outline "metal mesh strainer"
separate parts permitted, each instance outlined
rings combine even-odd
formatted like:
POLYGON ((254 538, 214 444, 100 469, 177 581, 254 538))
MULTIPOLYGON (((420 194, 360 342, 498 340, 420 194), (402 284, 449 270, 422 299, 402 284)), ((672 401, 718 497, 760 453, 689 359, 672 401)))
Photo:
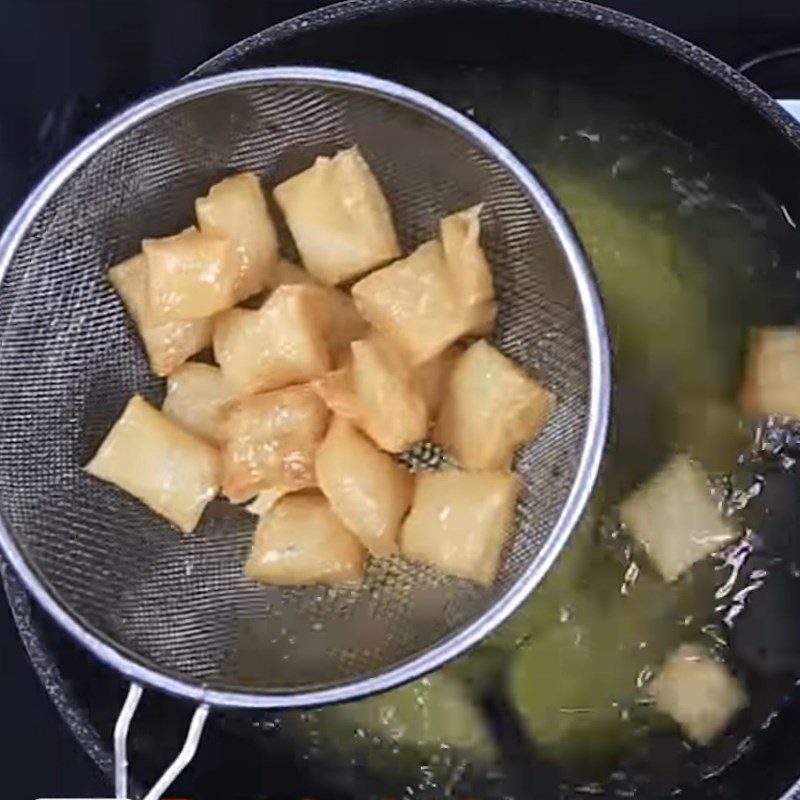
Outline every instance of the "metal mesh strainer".
POLYGON ((324 703, 384 689, 434 668, 471 645, 513 611, 549 567, 580 514, 595 474, 604 439, 608 401, 608 356, 600 309, 586 263, 567 222, 540 184, 497 142, 467 119, 416 92, 365 76, 327 70, 288 68, 234 73, 184 85, 146 101, 112 121, 68 156, 36 190, 0 241, 0 488, 0 543, 31 591, 82 643, 131 678, 204 703, 258 707, 324 703), (405 252, 434 234, 439 216, 476 202, 485 201, 485 244, 493 263, 499 304, 496 344, 554 390, 560 402, 543 435, 519 455, 516 468, 525 480, 515 533, 494 588, 484 590, 399 560, 373 562, 362 589, 269 589, 247 582, 241 571, 255 521, 220 503, 192 536, 181 537, 139 503, 87 476, 81 469, 134 391, 160 401, 162 386, 149 374, 132 327, 105 277, 109 265, 134 253, 143 237, 171 234, 190 223, 193 201, 226 172, 251 169, 269 186, 308 165, 314 156, 358 143, 388 194, 405 252))

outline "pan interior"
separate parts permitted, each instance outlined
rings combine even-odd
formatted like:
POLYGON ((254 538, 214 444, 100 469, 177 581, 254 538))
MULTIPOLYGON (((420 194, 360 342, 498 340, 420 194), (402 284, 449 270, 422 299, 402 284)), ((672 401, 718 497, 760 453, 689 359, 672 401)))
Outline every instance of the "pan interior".
MULTIPOLYGON (((461 664, 407 690, 360 704, 284 717, 283 729, 345 783, 353 773, 347 761, 372 774, 377 792, 437 791, 496 797, 551 779, 532 752, 560 765, 565 796, 662 797, 678 791, 691 798, 776 796, 793 777, 791 768, 774 770, 774 754, 792 717, 788 696, 798 670, 797 641, 786 627, 767 645, 749 644, 735 620, 764 619, 763 587, 779 585, 777 605, 788 615, 800 590, 792 576, 797 552, 777 541, 776 505, 759 501, 757 488, 794 480, 788 461, 739 459, 752 443, 752 432, 735 407, 745 335, 751 324, 795 324, 798 297, 795 216, 800 178, 796 149, 737 96, 670 55, 590 24, 524 9, 477 7, 405 10, 287 26, 211 63, 208 68, 308 60, 369 69, 429 92, 484 123, 544 176, 571 217, 597 269, 616 357, 614 423, 604 472, 588 516, 550 579, 492 642, 461 664), (619 529, 616 508, 620 499, 675 452, 689 452, 709 474, 721 498, 740 506, 735 515, 749 531, 744 547, 700 565, 678 585, 667 588, 619 529), (752 704, 731 730, 709 749, 687 749, 671 727, 637 702, 636 682, 658 667, 669 650, 682 640, 702 640, 720 651, 746 681, 752 704), (583 669, 583 721, 571 726, 541 722, 548 701, 527 706, 513 691, 513 676, 526 649, 540 652, 524 669, 542 697, 557 697, 562 673, 583 669), (509 747, 508 730, 520 734, 509 747), (540 742, 534 752, 523 739, 540 742)), ((790 520, 797 504, 783 494, 777 517, 790 520)))

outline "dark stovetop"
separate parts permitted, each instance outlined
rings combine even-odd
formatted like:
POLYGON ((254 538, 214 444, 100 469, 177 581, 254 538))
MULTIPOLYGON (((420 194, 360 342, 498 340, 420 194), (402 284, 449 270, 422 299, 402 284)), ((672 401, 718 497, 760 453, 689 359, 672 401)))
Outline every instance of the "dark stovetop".
MULTIPOLYGON (((319 0, 53 0, 0 0, 0 225, 5 221, 35 180, 78 137, 129 100, 155 88, 172 83, 191 68, 234 41, 278 21, 324 3, 319 0)), ((3 770, 3 798, 26 800, 43 796, 101 796, 111 789, 71 735, 27 661, 5 603, 0 601, 0 748, 3 770)), ((800 44, 800 4, 794 0, 612 0, 604 4, 635 14, 671 29, 736 65, 766 50, 800 44)), ((783 96, 800 96, 800 62, 786 60, 777 74, 753 73, 768 89, 779 90, 783 96)))

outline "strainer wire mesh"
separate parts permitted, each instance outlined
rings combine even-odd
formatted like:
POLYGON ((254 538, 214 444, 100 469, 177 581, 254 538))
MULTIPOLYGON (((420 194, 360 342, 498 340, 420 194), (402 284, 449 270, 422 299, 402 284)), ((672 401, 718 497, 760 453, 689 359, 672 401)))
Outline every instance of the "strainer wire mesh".
POLYGON ((585 263, 568 225, 546 193, 505 149, 467 120, 419 94, 373 78, 327 70, 291 68, 232 73, 179 87, 141 104, 105 127, 54 170, 16 218, 0 245, 0 417, 2 428, 0 455, 0 542, 30 589, 86 645, 127 675, 184 696, 225 705, 280 706, 346 699, 410 679, 456 655, 505 618, 521 602, 552 562, 582 510, 597 469, 608 411, 608 356, 597 299, 585 263), (226 173, 253 169, 267 188, 307 166, 313 158, 356 143, 370 162, 390 200, 405 253, 435 234, 439 217, 477 202, 485 203, 483 243, 494 266, 499 313, 493 339, 497 346, 545 383, 559 398, 553 417, 540 437, 521 451, 514 467, 524 479, 515 535, 505 552, 496 585, 484 589, 399 559, 372 561, 362 588, 286 588, 258 586, 243 577, 242 567, 254 528, 254 518, 214 502, 194 535, 181 536, 137 502, 81 470, 134 392, 160 402, 164 387, 149 373, 134 330, 106 278, 108 266, 136 252, 141 238, 170 234, 190 224, 193 200, 226 173))

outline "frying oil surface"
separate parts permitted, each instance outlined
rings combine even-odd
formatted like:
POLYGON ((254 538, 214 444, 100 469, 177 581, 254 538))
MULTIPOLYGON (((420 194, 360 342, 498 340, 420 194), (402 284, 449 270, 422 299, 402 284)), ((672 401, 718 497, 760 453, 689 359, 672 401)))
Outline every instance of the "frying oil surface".
POLYGON ((770 508, 752 502, 769 482, 761 460, 742 459, 754 442, 750 425, 739 417, 737 401, 744 338, 750 324, 785 323, 798 291, 796 270, 787 255, 796 235, 787 212, 757 188, 731 178, 733 170, 696 150, 623 104, 568 85, 556 86, 530 74, 494 86, 485 74, 460 72, 451 84, 447 76, 419 85, 468 112, 503 138, 540 173, 570 215, 593 262, 600 285, 615 355, 614 412, 608 452, 590 510, 557 564, 526 605, 490 640, 465 659, 416 684, 360 703, 295 716, 288 720, 318 755, 371 765, 386 786, 397 786, 409 796, 432 791, 443 797, 473 786, 473 771, 502 787, 508 759, 491 733, 498 723, 487 710, 486 697, 499 698, 523 738, 535 742, 537 753, 558 764, 574 793, 628 792, 640 781, 665 794, 715 772, 739 755, 750 737, 774 710, 774 691, 761 697, 759 671, 729 652, 730 630, 770 577, 770 563, 751 568, 751 552, 762 545, 758 521, 770 508), (675 582, 666 584, 620 526, 617 509, 621 500, 674 454, 686 453, 710 476, 714 498, 746 531, 740 542, 699 563, 675 582), (709 750, 687 750, 669 720, 655 711, 642 690, 673 649, 686 640, 704 642, 743 669, 751 696, 751 709, 709 750))

